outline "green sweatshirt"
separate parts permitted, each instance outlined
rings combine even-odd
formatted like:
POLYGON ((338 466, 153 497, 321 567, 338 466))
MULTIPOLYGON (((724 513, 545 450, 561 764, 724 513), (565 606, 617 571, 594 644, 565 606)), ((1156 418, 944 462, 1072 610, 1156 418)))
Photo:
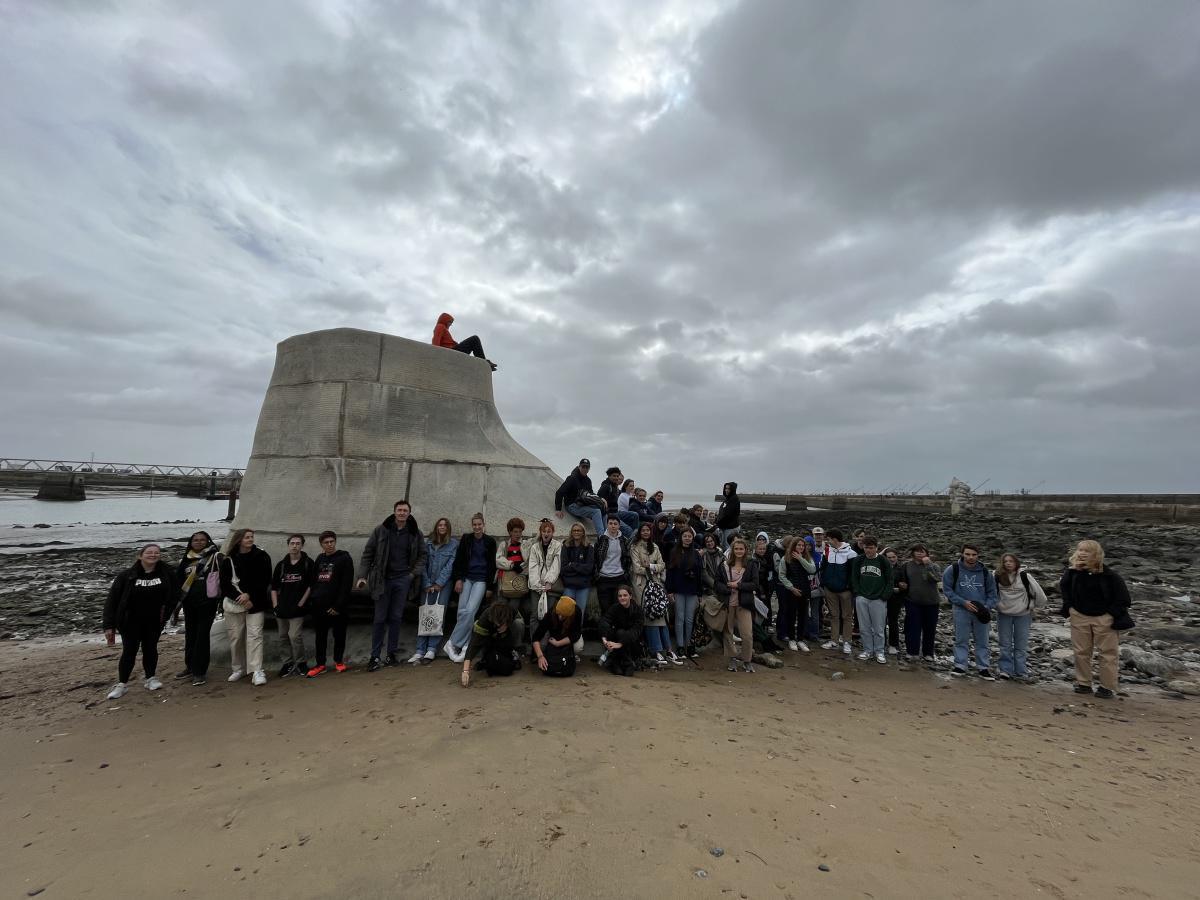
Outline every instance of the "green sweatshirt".
POLYGON ((886 557, 878 553, 872 560, 864 555, 856 556, 850 563, 850 583, 853 594, 874 600, 887 599, 892 593, 892 568, 886 557))

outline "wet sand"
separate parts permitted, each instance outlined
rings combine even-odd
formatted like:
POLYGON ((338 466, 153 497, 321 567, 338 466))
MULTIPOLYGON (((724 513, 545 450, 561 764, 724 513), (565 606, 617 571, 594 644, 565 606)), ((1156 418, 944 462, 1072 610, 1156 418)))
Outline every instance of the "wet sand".
POLYGON ((1200 785, 1196 707, 1147 688, 1113 703, 1080 698, 1061 687, 951 681, 926 671, 786 653, 787 667, 731 676, 711 657, 704 667, 618 679, 585 662, 575 680, 547 680, 527 670, 462 689, 451 665, 271 681, 264 689, 215 680, 199 689, 168 678, 179 666, 180 636, 163 639, 164 691, 148 694, 137 682, 120 702, 102 699, 114 679, 117 651, 92 643, 0 643, 0 797, 4 810, 0 896, 81 897, 810 897, 1191 897, 1200 881, 1200 785))

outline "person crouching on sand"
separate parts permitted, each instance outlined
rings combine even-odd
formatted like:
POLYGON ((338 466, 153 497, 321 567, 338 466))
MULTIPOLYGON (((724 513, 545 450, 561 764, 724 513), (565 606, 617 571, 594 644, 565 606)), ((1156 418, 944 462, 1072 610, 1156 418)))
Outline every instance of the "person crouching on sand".
POLYGON ((577 659, 573 645, 582 637, 582 617, 573 599, 563 595, 540 621, 532 635, 532 647, 539 671, 548 676, 557 677, 568 677, 575 674, 577 659))
POLYGON ((516 652, 510 627, 514 617, 514 610, 502 598, 498 598, 488 607, 474 624, 471 641, 465 653, 461 678, 462 687, 470 686, 472 668, 475 658, 481 657, 480 666, 491 676, 509 676, 521 666, 516 652))
POLYGON ((643 627, 643 615, 639 606, 634 602, 632 589, 623 583, 616 589, 616 600, 603 614, 600 625, 601 641, 604 647, 603 664, 615 675, 632 676, 636 668, 636 660, 639 650, 643 627))
POLYGON ((160 564, 161 548, 156 544, 146 544, 138 554, 133 565, 115 578, 111 585, 103 612, 103 628, 108 646, 115 646, 115 636, 118 630, 122 638, 122 652, 118 666, 118 682, 108 694, 110 700, 120 699, 126 692, 139 647, 141 647, 145 689, 154 691, 163 687, 156 675, 158 656, 158 642, 163 628, 177 601, 177 588, 174 575, 166 565, 160 564))

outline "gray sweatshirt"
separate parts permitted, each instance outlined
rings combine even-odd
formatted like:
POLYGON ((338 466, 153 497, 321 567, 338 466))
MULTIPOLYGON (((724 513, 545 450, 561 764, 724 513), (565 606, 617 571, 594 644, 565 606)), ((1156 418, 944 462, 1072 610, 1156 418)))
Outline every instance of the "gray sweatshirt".
POLYGON ((922 565, 912 559, 904 563, 896 580, 904 580, 908 585, 908 600, 916 605, 927 606, 936 606, 940 605, 939 585, 941 581, 941 571, 932 561, 922 565))

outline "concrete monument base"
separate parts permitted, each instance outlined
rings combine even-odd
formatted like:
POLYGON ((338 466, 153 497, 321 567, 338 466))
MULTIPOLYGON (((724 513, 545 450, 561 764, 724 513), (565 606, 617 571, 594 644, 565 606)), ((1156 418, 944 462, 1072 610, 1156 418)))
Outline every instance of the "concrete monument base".
MULTIPOLYGON (((257 543, 278 559, 291 532, 306 534, 310 556, 320 552, 313 538, 325 528, 337 532, 340 546, 357 558, 371 530, 391 514, 395 501, 406 497, 422 530, 428 533, 437 517, 449 517, 456 535, 468 531, 471 514, 482 511, 490 534, 503 534, 505 521, 516 515, 526 520, 528 535, 541 517, 553 517, 553 497, 562 480, 509 435, 494 405, 491 368, 485 360, 392 335, 342 328, 297 335, 278 344, 274 371, 260 412, 252 452, 242 481, 240 507, 232 527, 253 527, 257 543)), ((560 534, 574 520, 554 520, 560 534)))

